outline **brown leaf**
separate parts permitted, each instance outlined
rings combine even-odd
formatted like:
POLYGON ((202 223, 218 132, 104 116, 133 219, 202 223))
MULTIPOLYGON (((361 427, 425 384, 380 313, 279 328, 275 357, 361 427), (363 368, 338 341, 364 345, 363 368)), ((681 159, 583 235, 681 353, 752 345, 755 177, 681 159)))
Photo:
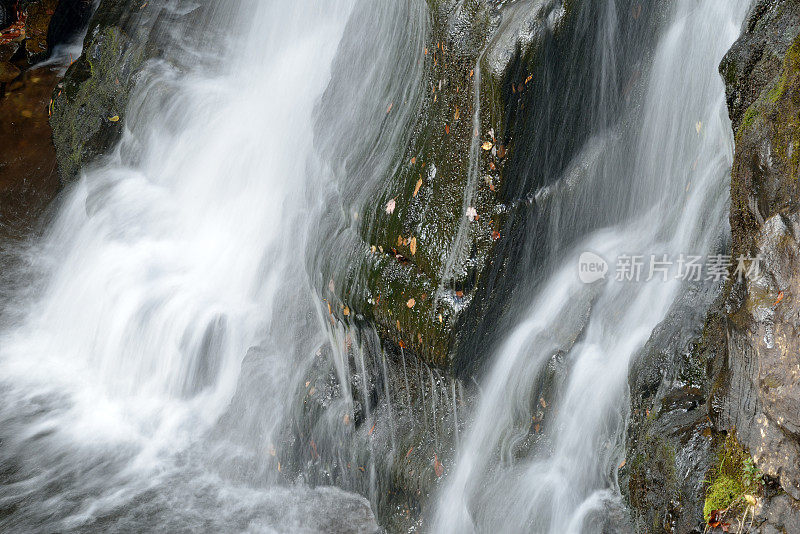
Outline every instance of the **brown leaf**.
POLYGON ((436 454, 434 456, 434 470, 437 477, 437 478, 442 476, 444 471, 444 469, 436 454))
POLYGON ((423 181, 420 177, 417 182, 413 193, 413 196, 416 197, 423 183, 423 181))

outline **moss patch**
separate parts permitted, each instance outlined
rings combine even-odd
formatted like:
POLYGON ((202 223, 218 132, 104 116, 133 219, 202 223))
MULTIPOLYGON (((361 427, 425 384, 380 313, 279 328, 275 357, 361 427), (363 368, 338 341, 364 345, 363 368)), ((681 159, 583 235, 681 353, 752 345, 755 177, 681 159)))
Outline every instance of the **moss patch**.
POLYGON ((762 477, 760 472, 754 464, 750 455, 737 440, 734 433, 729 433, 720 446, 717 464, 714 469, 711 483, 708 488, 703 510, 704 520, 708 521, 712 512, 716 510, 724 510, 746 495, 761 493, 762 487, 762 477))

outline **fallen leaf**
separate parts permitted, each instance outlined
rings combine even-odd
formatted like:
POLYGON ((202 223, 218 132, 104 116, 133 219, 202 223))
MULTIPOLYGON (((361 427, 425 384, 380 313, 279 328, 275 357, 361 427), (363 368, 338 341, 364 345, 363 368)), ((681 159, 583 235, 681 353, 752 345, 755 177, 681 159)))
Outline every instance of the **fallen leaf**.
POLYGON ((458 121, 460 116, 459 108, 457 107, 455 108, 454 117, 454 121, 458 121))
POLYGON ((455 293, 458 298, 463 298, 464 296, 464 292, 460 290, 459 290, 455 292, 455 293))
POLYGON ((376 425, 374 422, 368 433, 368 435, 372 435, 375 429, 376 425))
POLYGON ((417 181, 413 194, 413 196, 416 197, 423 183, 423 181, 421 178, 417 181))
POLYGON ((391 199, 385 206, 385 210, 387 214, 392 214, 395 210, 396 206, 396 202, 395 199, 391 199))
POLYGON ((349 316, 350 314, 350 310, 348 306, 345 306, 343 310, 343 315, 345 316, 349 316))
POLYGON ((444 471, 444 469, 436 454, 434 456, 434 470, 437 477, 437 478, 442 476, 444 471))
POLYGON ((442 314, 439 314, 438 318, 440 323, 443 323, 443 318, 442 314))
POLYGON ((107 119, 111 122, 117 122, 121 119, 120 118, 118 115, 115 115, 107 119))
POLYGON ((530 75, 526 78, 525 83, 525 84, 529 83, 532 80, 533 76, 534 75, 530 75))
POLYGON ((546 408, 547 406, 547 404, 544 398, 540 397, 539 402, 539 404, 543 407, 541 408, 546 408))
POLYGON ((408 458, 412 452, 413 450, 413 445, 408 451, 406 455, 405 454, 405 458, 408 458))
POLYGON ((449 134, 450 133, 450 129, 449 124, 446 124, 445 127, 446 134, 449 134))
POLYGON ((495 229, 492 233, 492 239, 495 240, 499 239, 501 236, 500 232, 496 230, 495 229))
POLYGON ((774 306, 776 306, 783 300, 784 296, 784 292, 782 291, 780 292, 779 293, 777 299, 774 304, 774 306))
POLYGON ((486 151, 491 150, 493 143, 489 141, 486 141, 481 145, 482 149, 486 151))
POLYGON ((415 255, 417 248, 417 242, 416 237, 412 237, 409 244, 410 245, 411 255, 415 255))
POLYGON ((416 157, 412 157, 411 160, 411 165, 414 165, 416 162, 416 157))
POLYGON ((407 301, 407 306, 408 308, 412 308, 415 306, 415 302, 416 303, 414 298, 412 298, 407 301))
POLYGON ((345 425, 349 425, 350 421, 350 415, 346 413, 343 419, 345 425))
POLYGON ((390 103, 388 107, 386 112, 387 114, 392 110, 393 106, 393 103, 394 102, 390 103))
POLYGON ((626 464, 626 460, 624 458, 623 461, 619 464, 618 469, 622 469, 626 464))
POLYGON ((698 121, 695 126, 696 130, 696 131, 699 135, 702 129, 702 121, 698 121))
POLYGON ((472 207, 468 207, 466 211, 466 216, 468 217, 470 221, 474 221, 478 219, 478 214, 476 208, 472 207))

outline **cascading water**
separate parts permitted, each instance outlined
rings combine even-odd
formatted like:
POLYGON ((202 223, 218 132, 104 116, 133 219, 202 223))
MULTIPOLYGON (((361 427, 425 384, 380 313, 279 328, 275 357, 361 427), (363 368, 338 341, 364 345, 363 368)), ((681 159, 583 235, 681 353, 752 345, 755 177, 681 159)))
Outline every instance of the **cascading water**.
MULTIPOLYGON (((58 215, 42 240, 17 253, 21 278, 30 282, 5 301, 0 346, 0 482, 0 529, 7 531, 246 531, 371 531, 375 526, 366 500, 335 489, 280 488, 281 466, 275 452, 278 430, 290 411, 295 386, 308 362, 327 339, 323 323, 314 316, 318 306, 306 273, 306 236, 327 201, 325 175, 307 161, 313 147, 315 106, 330 80, 332 63, 354 3, 349 0, 319 3, 305 0, 286 2, 225 2, 201 7, 167 1, 166 13, 182 15, 199 8, 201 28, 172 27, 173 37, 185 32, 166 60, 152 64, 132 97, 122 141, 113 154, 92 167, 64 197, 58 215), (214 34, 213 48, 202 33, 214 34)), ((350 38, 370 38, 371 25, 350 28, 350 38)), ((377 15, 390 22, 398 13, 390 5, 377 15)), ((379 46, 373 64, 389 63, 379 46)))
MULTIPOLYGON (((606 280, 584 285, 575 274, 584 250, 611 261, 622 255, 711 254, 725 239, 726 179, 733 149, 717 63, 737 34, 748 0, 677 1, 668 7, 655 50, 632 50, 646 25, 626 35, 620 16, 638 18, 637 2, 584 3, 574 34, 551 46, 542 61, 556 67, 544 74, 539 99, 545 121, 532 112, 535 135, 516 139, 515 154, 521 199, 536 184, 534 220, 528 249, 513 281, 536 292, 496 352, 480 355, 492 367, 479 383, 480 398, 471 414, 461 384, 402 352, 391 370, 376 335, 335 322, 318 290, 340 285, 366 245, 359 230, 397 168, 424 100, 431 2, 412 0, 259 1, 205 3, 164 0, 164 18, 184 21, 170 28, 167 57, 148 66, 125 113, 126 134, 113 152, 86 169, 79 183, 66 192, 44 238, 0 253, 16 286, 0 295, 0 529, 10 531, 373 531, 376 527, 367 500, 331 487, 310 489, 304 485, 334 484, 369 497, 376 510, 399 505, 389 495, 399 458, 407 471, 425 469, 438 479, 442 464, 394 444, 400 434, 420 433, 436 453, 453 441, 460 447, 427 526, 431 532, 582 532, 627 530, 617 480, 627 418, 626 386, 630 364, 685 287, 680 281, 616 282, 612 268, 606 280), (562 108, 583 110, 582 116, 559 117, 562 108), (551 93, 560 82, 568 85, 563 96, 551 93)), ((468 220, 464 214, 440 277, 445 285, 468 250, 468 220)), ((496 51, 484 42, 472 80, 472 128, 481 134, 481 64, 496 51)), ((556 2, 493 2, 513 15, 546 7, 554 36, 563 14, 556 2)), ((462 213, 471 205, 479 180, 480 134, 471 143, 462 213)))
MULTIPOLYGON (((727 177, 731 163, 732 145, 722 82, 715 67, 736 36, 748 2, 716 0, 698 3, 675 1, 653 56, 641 107, 634 106, 621 123, 594 135, 561 180, 539 190, 535 199, 551 219, 551 248, 570 247, 554 257, 557 263, 541 267, 552 275, 539 285, 527 311, 501 345, 481 389, 481 397, 468 435, 463 439, 455 470, 449 477, 435 513, 434 532, 569 532, 624 531, 630 529, 614 510, 622 509, 616 473, 624 455, 627 378, 631 362, 682 290, 673 265, 665 282, 659 273, 650 280, 645 266, 640 283, 615 280, 614 260, 625 255, 677 259, 682 255, 712 254, 724 239, 727 177), (611 264, 607 280, 583 285, 578 277, 579 256, 584 250, 599 255, 611 264), (569 222, 585 228, 587 215, 598 212, 613 223, 586 236, 575 247, 569 222), (529 436, 534 425, 536 437, 531 445, 529 436)), ((596 40, 606 73, 614 69, 613 58, 626 52, 616 49, 615 2, 608 2, 610 16, 602 18, 596 40)))

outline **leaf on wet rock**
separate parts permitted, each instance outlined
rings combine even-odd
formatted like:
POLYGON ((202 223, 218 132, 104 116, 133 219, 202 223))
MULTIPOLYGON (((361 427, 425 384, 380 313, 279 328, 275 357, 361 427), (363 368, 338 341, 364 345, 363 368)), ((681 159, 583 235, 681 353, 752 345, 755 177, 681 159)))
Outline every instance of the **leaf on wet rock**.
POLYGON ((443 475, 444 471, 443 465, 441 463, 438 459, 438 455, 434 454, 434 470, 437 477, 441 477, 443 475))
POLYGON ((412 255, 415 255, 417 248, 417 242, 416 237, 412 237, 409 242, 410 250, 412 255))
POLYGON ((111 122, 117 122, 121 119, 120 118, 118 115, 115 115, 107 119, 111 122))
POLYGON ((416 302, 414 298, 410 298, 407 302, 407 306, 408 308, 412 308, 415 306, 416 302))
POLYGON ((468 217, 470 221, 474 221, 478 219, 479 217, 476 208, 469 206, 466 210, 466 216, 468 217))
POLYGON ((396 203, 395 199, 392 199, 386 204, 385 209, 386 213, 391 215, 395 210, 396 207, 396 203))
POLYGON ((417 181, 413 194, 413 196, 416 197, 423 183, 423 181, 421 178, 417 181))
POLYGON ((492 149, 493 145, 494 144, 490 141, 487 141, 482 144, 482 148, 484 151, 488 151, 492 149))

